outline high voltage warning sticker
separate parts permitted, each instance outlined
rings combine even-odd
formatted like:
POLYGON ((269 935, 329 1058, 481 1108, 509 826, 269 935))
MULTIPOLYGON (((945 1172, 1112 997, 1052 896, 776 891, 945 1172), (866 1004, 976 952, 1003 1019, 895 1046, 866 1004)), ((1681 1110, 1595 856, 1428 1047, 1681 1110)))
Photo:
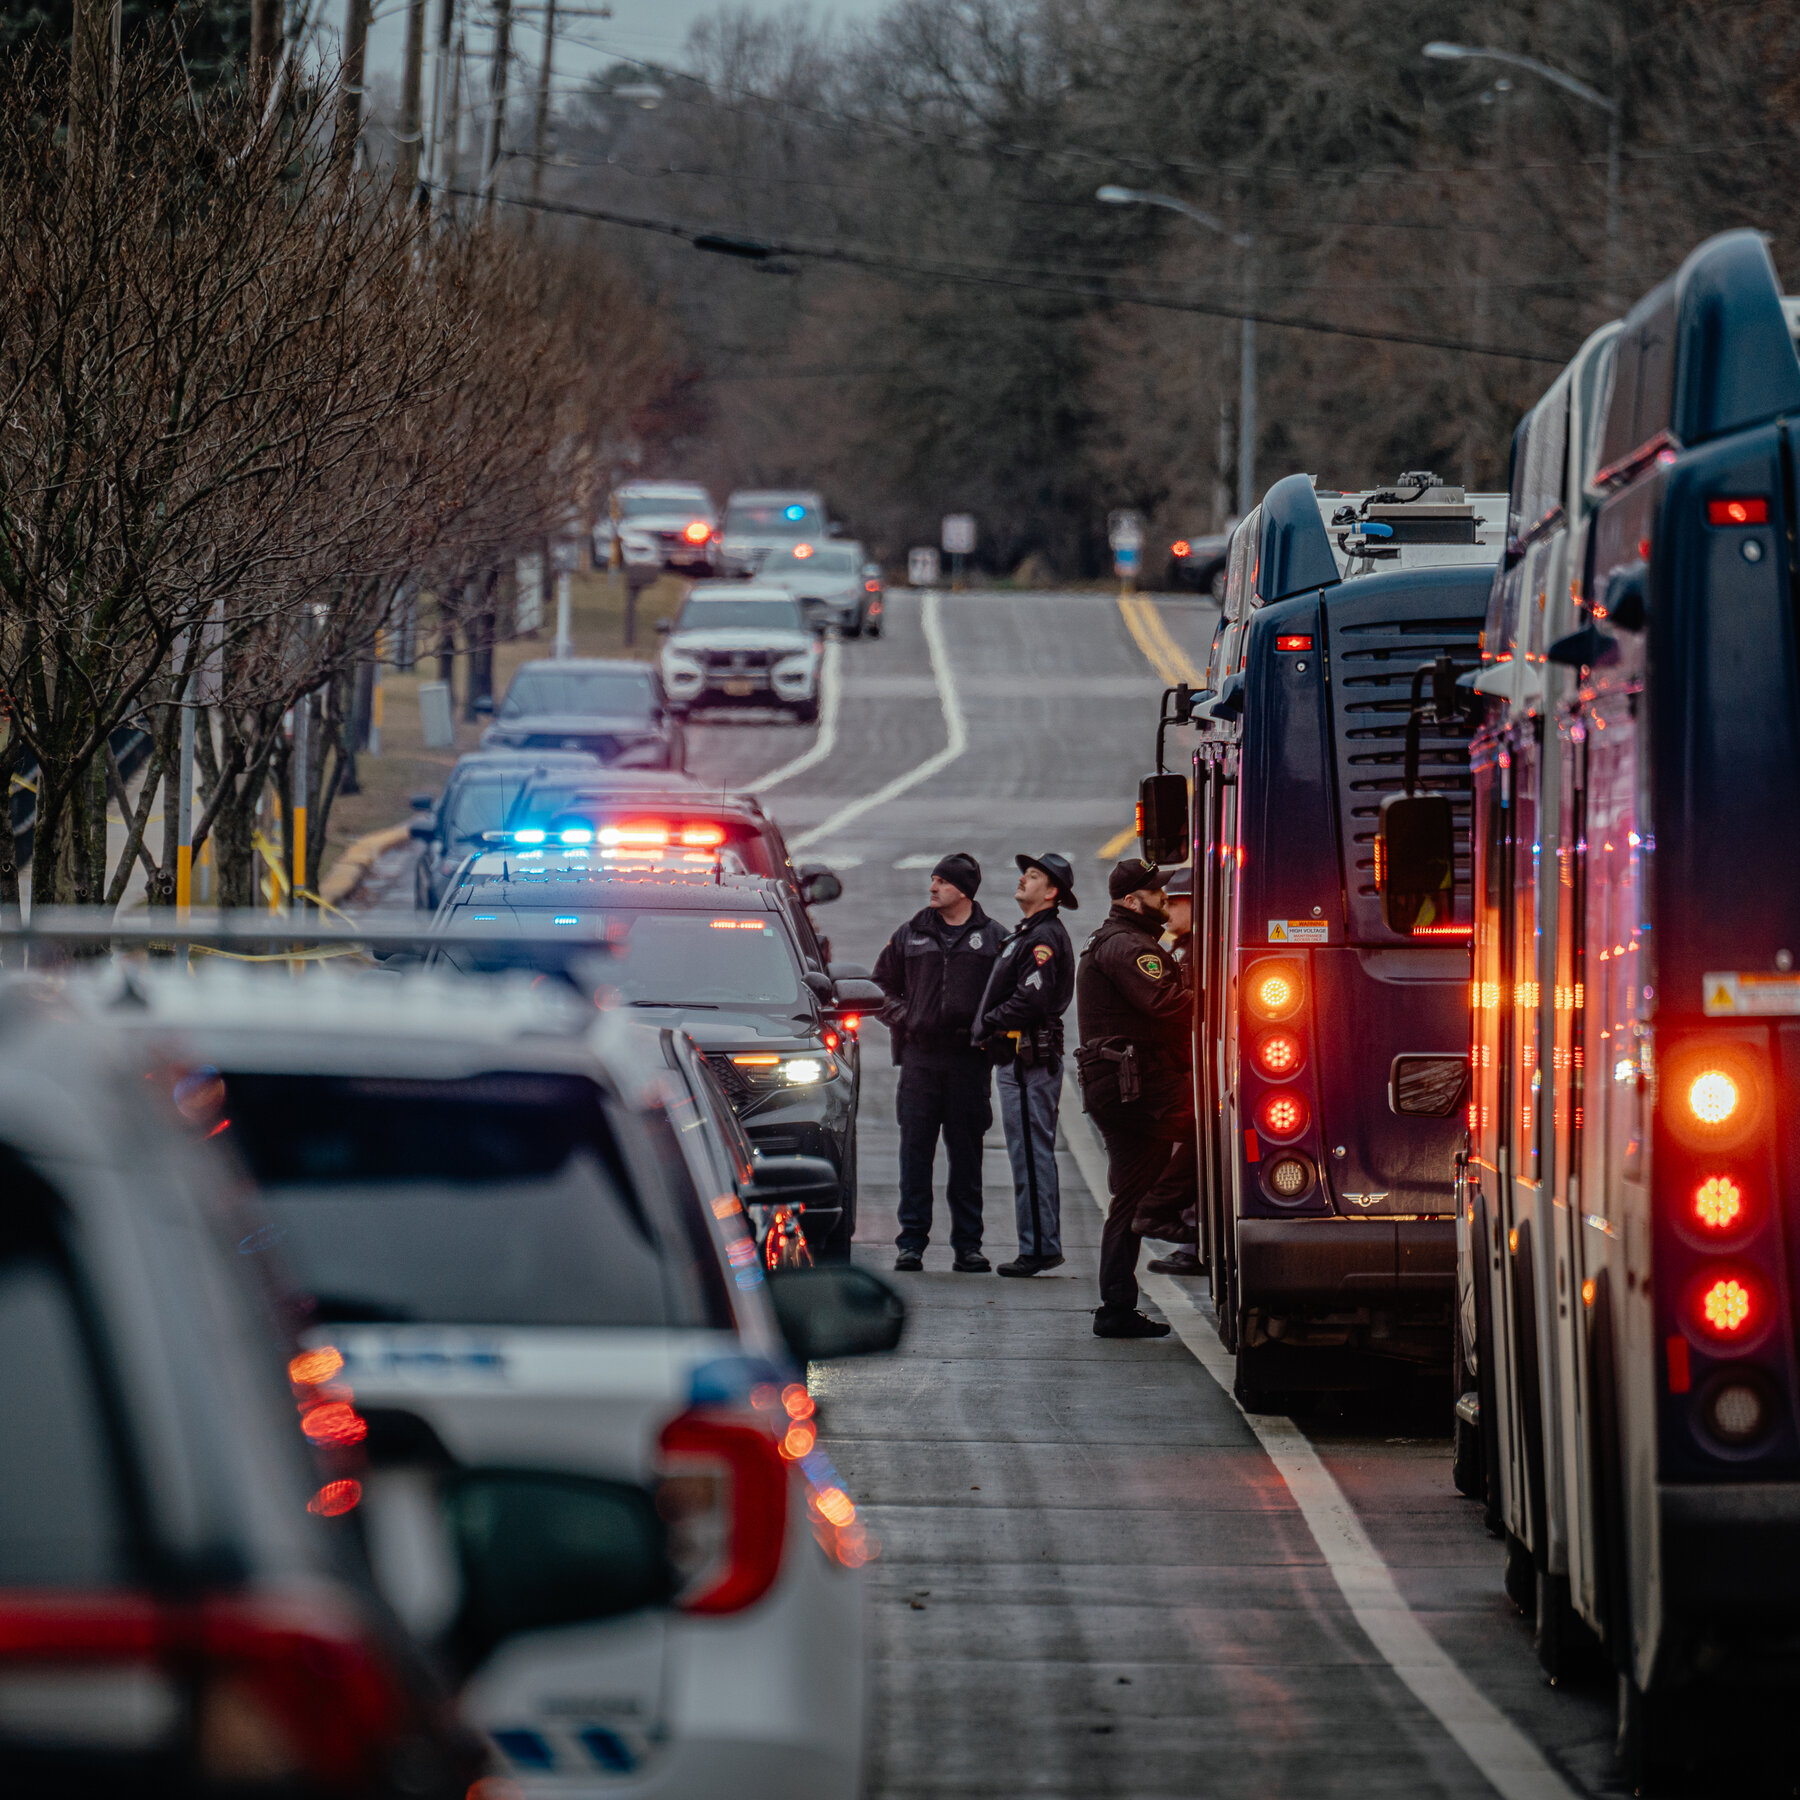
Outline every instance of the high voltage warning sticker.
POLYGON ((1800 1015, 1800 973, 1708 972, 1703 977, 1703 1008, 1707 1016, 1761 1016, 1800 1015))
POLYGON ((1323 944, 1329 942, 1329 926, 1327 922, 1316 920, 1272 920, 1268 920, 1268 942, 1273 943, 1314 943, 1323 944))

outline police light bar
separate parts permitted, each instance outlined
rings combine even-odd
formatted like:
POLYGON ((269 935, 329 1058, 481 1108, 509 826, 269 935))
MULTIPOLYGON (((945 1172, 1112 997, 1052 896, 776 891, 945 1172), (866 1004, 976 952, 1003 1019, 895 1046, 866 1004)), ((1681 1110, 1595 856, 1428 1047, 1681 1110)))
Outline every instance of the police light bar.
MULTIPOLYGON (((414 911, 393 909, 357 914, 344 913, 330 919, 273 913, 260 909, 138 912, 120 919, 106 906, 34 907, 28 919, 0 918, 0 945, 76 946, 145 951, 193 948, 237 952, 266 952, 270 961, 335 947, 377 954, 447 948, 492 947, 499 935, 526 941, 560 941, 548 918, 522 912, 511 914, 502 933, 457 926, 437 927, 414 911)), ((598 940, 582 945, 583 953, 605 953, 604 943, 598 940)))

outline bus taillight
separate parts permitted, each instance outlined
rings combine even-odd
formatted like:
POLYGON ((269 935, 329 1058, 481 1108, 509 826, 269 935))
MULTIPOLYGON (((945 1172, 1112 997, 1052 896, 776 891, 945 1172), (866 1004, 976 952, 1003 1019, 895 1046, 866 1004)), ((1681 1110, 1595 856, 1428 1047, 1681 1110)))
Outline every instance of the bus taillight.
POLYGON ((1709 1231, 1727 1232, 1739 1223, 1744 1213, 1744 1196, 1741 1186, 1728 1175, 1708 1175, 1698 1184, 1693 1196, 1692 1209, 1695 1222, 1709 1231))
POLYGON ((1246 988, 1246 1005, 1256 1017, 1272 1022, 1286 1021, 1297 1013, 1304 997, 1304 983, 1299 967, 1293 963, 1277 959, 1256 964, 1249 972, 1246 988))
POLYGON ((1723 1273, 1700 1283, 1695 1290, 1694 1309, 1695 1321, 1708 1336, 1719 1342, 1742 1342, 1754 1335, 1762 1324, 1763 1301, 1755 1279, 1739 1273, 1723 1273))

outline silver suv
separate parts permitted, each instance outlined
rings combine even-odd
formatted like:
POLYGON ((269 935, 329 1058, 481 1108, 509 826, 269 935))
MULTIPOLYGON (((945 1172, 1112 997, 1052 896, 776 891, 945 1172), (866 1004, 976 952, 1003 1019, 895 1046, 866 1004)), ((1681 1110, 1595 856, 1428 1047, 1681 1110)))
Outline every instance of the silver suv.
POLYGON ((704 581, 692 586, 676 618, 657 625, 666 638, 659 657, 659 670, 669 709, 680 717, 696 706, 720 703, 784 708, 805 724, 818 719, 822 628, 809 627, 799 602, 783 587, 704 581))
POLYGON ((821 495, 810 490, 739 490, 729 498, 721 531, 724 572, 742 575, 756 575, 770 552, 788 552, 796 543, 821 541, 835 534, 821 495))

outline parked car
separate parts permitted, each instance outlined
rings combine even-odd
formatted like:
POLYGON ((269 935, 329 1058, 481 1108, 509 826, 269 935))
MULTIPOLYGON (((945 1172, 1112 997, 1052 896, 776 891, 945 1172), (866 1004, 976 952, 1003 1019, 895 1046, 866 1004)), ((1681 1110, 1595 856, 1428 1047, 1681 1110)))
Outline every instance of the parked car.
POLYGON ((359 1479, 317 1467, 308 1444, 320 1406, 338 1407, 280 1325, 244 1247, 264 1244, 267 1226, 241 1203, 215 1148, 194 1144, 181 1111, 212 1090, 183 1068, 156 1070, 116 1018, 83 1018, 41 983, 16 978, 0 990, 0 1267, 0 1442, 0 1790, 10 1795, 165 1800, 188 1796, 460 1800, 484 1767, 480 1743, 457 1723, 448 1694, 371 1585, 352 1540, 359 1479))
POLYGON ((627 1006, 665 1023, 679 1023, 700 1043, 750 1138, 765 1154, 822 1157, 836 1172, 834 1201, 807 1207, 806 1236, 824 1259, 847 1260, 855 1226, 857 1195, 856 1131, 861 1068, 855 1040, 860 1017, 883 1002, 878 987, 866 980, 808 969, 798 943, 790 889, 776 880, 659 868, 609 868, 590 850, 548 847, 490 852, 466 865, 434 924, 459 935, 490 926, 495 948, 461 945, 439 959, 474 972, 521 965, 563 974, 570 968, 568 944, 591 942, 606 947, 606 965, 578 978, 584 995, 610 990, 627 1006), (519 928, 548 914, 571 935, 563 942, 545 943, 545 933, 519 928))
POLYGON ((780 586, 798 598, 806 624, 812 627, 834 626, 845 636, 860 637, 872 621, 875 635, 879 635, 881 585, 878 572, 871 578, 866 553, 860 543, 844 542, 799 543, 786 550, 772 549, 765 556, 758 574, 758 584, 780 586))
POLYGON ((451 875, 462 860, 481 846, 485 832, 502 828, 515 801, 534 779, 599 773, 600 759, 585 752, 529 752, 486 750, 463 755, 453 768, 441 796, 414 795, 410 835, 419 848, 414 877, 415 906, 434 910, 451 875))
POLYGON ((741 490, 730 495, 721 529, 723 573, 741 575, 757 575, 767 552, 787 550, 798 542, 818 542, 837 535, 818 492, 792 490, 741 490))
POLYGON ((1231 542, 1231 531, 1226 531, 1176 540, 1170 550, 1170 576, 1172 584, 1222 596, 1224 579, 1231 542))
POLYGON ((621 559, 629 577, 642 574, 646 582, 667 569, 698 578, 718 574, 722 567, 716 506, 705 488, 694 484, 644 481, 628 483, 614 491, 607 512, 594 527, 595 560, 604 566, 609 563, 615 529, 620 539, 621 559), (615 527, 612 514, 616 507, 619 521, 615 527))
POLYGON ((760 1800, 851 1800, 858 1788, 865 1719, 864 1533, 846 1490, 814 1443, 804 1361, 893 1345, 903 1316, 893 1292, 861 1269, 812 1270, 765 1283, 736 1195, 691 1141, 706 1136, 672 1032, 523 981, 311 972, 304 980, 210 968, 197 980, 149 976, 134 1028, 173 1036, 213 1074, 217 1134, 252 1168, 286 1255, 317 1300, 307 1348, 339 1363, 365 1430, 369 1466, 359 1511, 373 1569, 401 1616, 460 1676, 463 1715, 483 1730, 514 1792, 568 1799, 624 1791, 648 1800, 709 1800, 726 1791, 760 1800))
POLYGON ((805 724, 818 718, 821 646, 819 633, 809 626, 797 600, 783 587, 725 583, 695 583, 674 619, 658 625, 665 639, 658 662, 669 706, 683 716, 697 705, 736 703, 784 708, 805 724))
POLYGON ((652 667, 633 661, 593 659, 527 661, 516 671, 491 726, 483 733, 482 748, 529 751, 572 750, 587 752, 609 766, 681 769, 685 761, 685 742, 678 716, 665 700, 652 667))

